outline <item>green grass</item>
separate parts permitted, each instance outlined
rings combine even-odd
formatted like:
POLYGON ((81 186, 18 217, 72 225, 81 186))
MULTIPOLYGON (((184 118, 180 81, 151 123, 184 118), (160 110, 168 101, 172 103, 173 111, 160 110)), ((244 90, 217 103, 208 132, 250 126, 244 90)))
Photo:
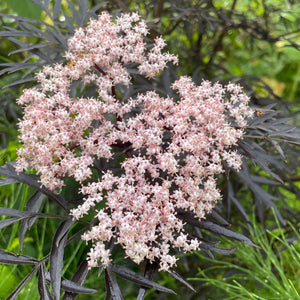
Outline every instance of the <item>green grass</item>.
MULTIPOLYGON (((262 250, 243 244, 239 245, 234 257, 229 257, 229 259, 215 260, 204 258, 202 253, 198 253, 199 258, 203 259, 210 260, 213 265, 209 268, 198 271, 197 278, 190 278, 191 281, 201 281, 203 285, 209 287, 214 290, 215 295, 221 299, 244 299, 277 300, 300 299, 300 279, 299 275, 300 271, 300 236, 297 229, 289 223, 289 228, 297 240, 290 244, 286 237, 287 231, 281 227, 276 218, 278 229, 266 232, 254 221, 252 225, 254 229, 252 236, 253 241, 260 246, 262 250)), ((234 246, 233 242, 228 246, 234 246)))

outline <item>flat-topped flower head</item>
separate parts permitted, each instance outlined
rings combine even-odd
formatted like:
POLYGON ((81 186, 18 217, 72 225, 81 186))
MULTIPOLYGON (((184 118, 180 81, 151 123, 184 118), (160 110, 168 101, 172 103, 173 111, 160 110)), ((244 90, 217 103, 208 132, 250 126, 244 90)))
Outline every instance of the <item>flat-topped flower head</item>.
POLYGON ((167 270, 177 263, 171 248, 177 247, 183 253, 199 249, 199 240, 191 238, 185 230, 185 225, 176 213, 181 210, 191 211, 200 219, 204 219, 221 197, 216 182, 217 175, 223 173, 225 165, 237 170, 241 167, 241 158, 236 149, 237 143, 243 136, 248 119, 253 113, 248 105, 249 99, 239 86, 231 83, 223 88, 222 84, 205 81, 197 87, 188 76, 181 77, 170 86, 177 92, 177 98, 162 97, 153 90, 122 101, 116 97, 116 89, 119 84, 128 86, 132 79, 126 66, 130 63, 136 64, 138 73, 149 78, 155 77, 170 62, 177 64, 177 56, 162 52, 166 42, 158 36, 151 47, 146 47, 145 38, 148 32, 145 22, 136 14, 124 14, 112 21, 110 14, 104 12, 95 20, 90 20, 86 28, 79 28, 68 41, 69 49, 66 55, 67 63, 47 66, 36 76, 40 87, 25 90, 17 103, 24 106, 24 117, 19 123, 20 139, 24 146, 19 151, 17 171, 34 168, 40 176, 42 185, 51 190, 63 187, 65 177, 71 177, 81 184, 81 193, 85 195, 83 203, 71 211, 75 220, 95 210, 96 225, 83 235, 82 239, 93 244, 88 255, 90 268, 100 264, 107 266, 110 260, 110 252, 106 246, 111 239, 122 246, 127 257, 138 263, 146 259, 151 261, 159 260, 161 270, 167 270), (93 97, 70 97, 70 90, 73 81, 80 80, 87 85, 95 84, 98 93, 93 97), (103 159, 113 164, 113 168, 96 173, 95 162, 103 159), (123 160, 116 154, 124 153, 123 160))
POLYGON ((28 168, 28 160, 41 176, 41 183, 51 190, 58 185, 62 186, 63 182, 60 178, 67 176, 73 176, 80 182, 88 178, 91 174, 89 167, 92 163, 91 156, 110 158, 112 154, 110 145, 114 143, 111 137, 115 129, 115 124, 106 118, 105 114, 112 113, 121 117, 132 109, 135 104, 133 100, 124 105, 119 102, 112 90, 116 84, 131 85, 131 78, 125 63, 137 63, 141 74, 150 77, 154 77, 156 73, 164 69, 169 61, 177 63, 177 57, 161 51, 165 45, 160 37, 156 40, 150 50, 146 49, 144 38, 148 31, 145 24, 136 13, 121 15, 114 23, 108 13, 104 12, 95 20, 91 20, 85 29, 80 27, 68 41, 69 50, 66 54, 67 63, 44 67, 42 71, 37 74, 37 80, 41 87, 24 90, 22 95, 18 100, 18 104, 25 106, 25 113, 23 119, 19 124, 21 134, 20 139, 25 147, 19 150, 19 156, 17 170, 21 171, 28 168), (98 88, 98 98, 71 98, 70 93, 71 82, 79 79, 88 84, 94 83, 98 88), (90 128, 94 119, 102 124, 98 129, 94 128, 87 136, 86 131, 90 128), (81 156, 77 152, 77 148, 81 148, 81 156), (111 132, 110 136, 106 132, 111 132))

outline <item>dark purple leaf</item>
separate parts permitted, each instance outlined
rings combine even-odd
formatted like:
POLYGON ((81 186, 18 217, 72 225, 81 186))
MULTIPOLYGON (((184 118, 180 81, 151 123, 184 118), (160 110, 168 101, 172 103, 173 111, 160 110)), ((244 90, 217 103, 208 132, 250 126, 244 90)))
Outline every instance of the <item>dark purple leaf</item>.
POLYGON ((61 9, 61 4, 62 0, 56 0, 53 8, 53 20, 57 19, 58 16, 61 9))
POLYGON ((26 37, 24 36, 29 37, 36 36, 36 33, 32 32, 16 31, 10 32, 12 31, 1 31, 0 34, 0 36, 7 37, 15 36, 26 37))
POLYGON ((202 249, 206 251, 211 251, 224 255, 229 255, 233 254, 236 250, 237 247, 235 247, 228 249, 221 247, 219 247, 215 245, 216 243, 209 242, 205 241, 201 241, 200 245, 198 246, 202 249))
MULTIPOLYGON (((25 206, 26 210, 24 211, 32 213, 37 213, 39 210, 45 197, 45 195, 39 192, 36 192, 27 202, 25 206)), ((35 221, 36 221, 37 217, 32 217, 27 220, 23 220, 20 222, 19 235, 19 246, 22 251, 23 242, 27 230, 31 228, 35 221)))
POLYGON ((51 40, 51 36, 35 26, 29 23, 24 24, 23 31, 26 32, 30 32, 34 34, 33 36, 38 37, 36 38, 51 40))
MULTIPOLYGON (((20 21, 28 22, 38 24, 45 25, 47 26, 48 24, 42 21, 37 19, 33 19, 26 17, 19 16, 15 15, 6 14, 0 13, 0 16, 3 17, 9 18, 20 21)), ((5 25, 4 27, 6 27, 5 25)))
POLYGON ((47 281, 45 277, 45 272, 46 272, 44 264, 41 264, 39 271, 38 280, 38 290, 40 298, 41 299, 47 300, 51 300, 53 299, 50 293, 49 288, 47 284, 47 281))
POLYGON ((267 120, 271 119, 280 113, 277 111, 272 111, 270 112, 265 113, 260 116, 253 119, 249 121, 248 128, 257 128, 258 125, 262 123, 267 121, 267 120))
POLYGON ((177 214, 177 216, 184 221, 193 226, 209 231, 218 235, 226 237, 240 241, 246 244, 248 244, 258 248, 260 248, 259 246, 253 243, 250 239, 243 235, 223 227, 217 224, 207 221, 202 220, 200 221, 194 217, 192 213, 179 211, 177 214))
POLYGON ((196 293, 196 290, 184 279, 175 271, 173 270, 169 270, 168 273, 169 273, 177 280, 182 283, 191 290, 196 293))
POLYGON ((106 269, 104 269, 105 275, 105 283, 106 293, 105 300, 111 300, 112 298, 110 283, 108 276, 106 273, 106 269))
POLYGON ((75 7, 73 3, 69 0, 67 0, 68 4, 69 7, 72 13, 72 15, 75 21, 78 25, 80 27, 84 24, 81 24, 81 19, 78 12, 75 7))
POLYGON ((292 141, 287 141, 289 140, 283 142, 285 142, 286 143, 297 146, 300 146, 300 142, 292 141))
POLYGON ((31 0, 34 4, 38 6, 49 15, 49 11, 48 7, 41 2, 42 1, 36 0, 31 0))
POLYGON ((269 207, 273 207, 280 222, 285 226, 285 222, 283 218, 276 207, 273 201, 278 199, 277 198, 267 192, 259 185, 254 182, 249 174, 249 172, 248 167, 244 163, 243 168, 243 169, 238 172, 237 175, 241 178, 245 185, 247 185, 253 192, 255 196, 256 204, 260 207, 257 207, 259 215, 262 222, 263 218, 263 209, 262 202, 265 206, 269 207))
POLYGON ((6 216, 19 217, 27 217, 32 215, 32 213, 24 211, 20 211, 15 209, 10 208, 0 207, 0 215, 6 216))
POLYGON ((28 44, 17 39, 12 38, 15 37, 26 37, 24 36, 31 37, 36 37, 42 39, 43 39, 54 42, 55 41, 52 36, 48 33, 44 32, 40 30, 36 27, 32 25, 27 23, 25 28, 23 29, 25 30, 13 30, 9 29, 8 31, 2 31, 0 32, 0 36, 5 36, 7 37, 15 43, 20 46, 23 47, 27 46, 28 44))
POLYGON ((72 219, 68 219, 60 224, 60 225, 56 232, 52 242, 52 246, 50 256, 50 274, 52 290, 55 300, 59 300, 60 296, 61 280, 61 272, 63 267, 63 263, 64 249, 68 234, 68 232, 73 223, 72 219))
POLYGON ((94 289, 87 288, 83 286, 77 284, 72 281, 62 278, 61 287, 62 289, 72 293, 79 294, 90 294, 97 293, 98 291, 94 289))
POLYGON ((199 228, 207 230, 213 233, 233 239, 237 240, 246 244, 248 244, 255 247, 260 248, 259 246, 254 243, 248 238, 245 236, 241 234, 228 229, 221 226, 208 221, 201 221, 198 226, 199 228))
MULTIPOLYGON (((61 278, 61 289, 62 289, 71 293, 69 294, 90 294, 97 293, 98 291, 94 289, 87 288, 78 284, 75 283, 75 282, 68 280, 64 278, 61 278)), ((51 275, 47 272, 46 271, 45 276, 46 281, 50 282, 51 281, 50 276, 51 275)))
POLYGON ((222 216, 215 210, 219 209, 216 207, 215 206, 214 211, 213 209, 209 216, 213 217, 216 220, 222 223, 227 226, 230 226, 230 223, 222 216))
POLYGON ((34 77, 27 77, 25 78, 24 78, 20 80, 18 80, 4 86, 3 89, 6 88, 20 84, 23 84, 29 82, 35 81, 37 79, 34 77))
POLYGON ((120 300, 124 300, 123 296, 122 295, 118 284, 115 278, 111 273, 109 269, 107 269, 109 268, 105 269, 105 274, 106 288, 107 292, 106 295, 106 299, 120 300))
POLYGON ((79 294, 90 294, 97 293, 98 291, 94 289, 87 288, 83 286, 77 284, 72 281, 62 278, 62 289, 72 293, 76 295, 79 294))
POLYGON ((24 255, 17 255, 13 253, 5 251, 1 249, 0 250, 0 263, 7 264, 34 264, 38 263, 38 260, 32 257, 31 257, 24 255))
MULTIPOLYGON (((17 50, 15 50, 9 53, 9 55, 10 55, 21 52, 25 51, 29 51, 34 49, 38 49, 51 46, 52 44, 53 46, 53 42, 49 42, 45 43, 38 43, 40 44, 29 45, 17 50)), ((28 62, 27 64, 29 65, 28 62)))
POLYGON ((174 93, 171 87, 172 83, 173 82, 171 82, 173 78, 171 77, 170 72, 171 72, 169 68, 165 70, 162 74, 162 78, 164 85, 165 91, 166 89, 166 94, 171 97, 174 93))
POLYGON ((51 199, 55 201, 67 212, 69 212, 69 210, 67 204, 65 200, 61 195, 57 195, 41 186, 39 182, 39 177, 35 175, 31 174, 27 174, 22 172, 17 173, 14 168, 13 163, 6 163, 5 165, 0 167, 0 175, 6 176, 7 178, 11 178, 17 180, 20 182, 32 187, 49 197, 51 199))
POLYGON ((277 181, 273 180, 269 178, 261 177, 262 176, 248 175, 252 178, 250 179, 256 183, 262 184, 275 185, 279 185, 281 184, 277 181))
POLYGON ((265 162, 265 161, 260 160, 256 159, 253 161, 257 162, 258 165, 266 172, 271 175, 274 179, 278 181, 279 183, 284 184, 283 180, 276 174, 271 170, 265 162))
POLYGON ((75 30, 74 26, 70 17, 63 11, 62 12, 65 18, 66 25, 71 34, 73 35, 75 30))
POLYGON ((16 183, 18 182, 16 179, 8 178, 4 179, 0 179, 0 186, 3 186, 16 183))
POLYGON ((251 230, 252 228, 250 224, 250 220, 244 208, 239 201, 235 198, 232 185, 230 181, 228 179, 227 183, 228 191, 227 195, 228 203, 231 203, 231 200, 235 205, 236 207, 242 215, 246 221, 248 226, 251 230))
POLYGON ((79 10, 81 14, 81 21, 83 25, 83 22, 82 21, 86 20, 86 16, 88 11, 88 5, 89 7, 88 0, 80 0, 82 1, 77 1, 78 7, 79 5, 79 10))
POLYGON ((138 274, 127 268, 119 265, 110 264, 109 266, 109 270, 115 273, 121 277, 127 280, 148 288, 152 288, 163 292, 169 293, 176 294, 175 292, 156 283, 148 279, 143 276, 138 274))
POLYGON ((68 47, 66 39, 60 32, 57 32, 50 28, 49 27, 49 31, 53 34, 52 35, 56 40, 57 42, 58 40, 59 44, 61 44, 63 49, 66 50, 67 50, 68 47))
MULTIPOLYGON (((152 280, 154 276, 154 275, 158 268, 158 264, 156 261, 152 262, 151 263, 148 259, 147 261, 144 273, 144 277, 147 279, 152 280)), ((137 300, 143 300, 145 296, 148 289, 149 288, 143 287, 142 286, 139 290, 139 294, 138 295, 137 300)))
MULTIPOLYGON (((71 282, 73 282, 81 286, 85 281, 89 273, 88 264, 86 260, 84 260, 80 265, 78 269, 71 279, 71 282)), ((77 293, 67 292, 66 292, 62 299, 63 300, 75 300, 76 296, 78 295, 77 293)))
POLYGON ((10 64, 13 66, 4 69, 4 70, 1 71, 2 74, 7 73, 11 73, 28 68, 36 66, 36 63, 27 63, 25 64, 18 63, 14 64, 10 64))
POLYGON ((244 208, 240 202, 239 203, 238 199, 233 196, 231 196, 230 199, 234 203, 236 207, 240 212, 246 221, 248 226, 252 229, 252 226, 250 224, 250 220, 247 213, 246 212, 244 208))
POLYGON ((96 14, 97 10, 98 10, 106 4, 107 4, 107 1, 103 1, 103 2, 97 4, 93 7, 91 9, 88 13, 87 16, 87 18, 93 17, 93 18, 97 16, 96 14))
MULTIPOLYGON (((44 199, 45 199, 45 195, 44 194, 40 192, 36 192, 27 202, 25 206, 26 210, 25 211, 27 212, 36 213, 39 211, 44 199)), ((29 229, 30 229, 34 222, 35 217, 33 217, 28 220, 29 225, 29 229)))
POLYGON ((17 222, 25 218, 23 217, 12 217, 14 218, 7 219, 0 221, 0 230, 17 222))
POLYGON ((98 272, 98 277, 100 277, 104 269, 104 266, 100 266, 98 272))

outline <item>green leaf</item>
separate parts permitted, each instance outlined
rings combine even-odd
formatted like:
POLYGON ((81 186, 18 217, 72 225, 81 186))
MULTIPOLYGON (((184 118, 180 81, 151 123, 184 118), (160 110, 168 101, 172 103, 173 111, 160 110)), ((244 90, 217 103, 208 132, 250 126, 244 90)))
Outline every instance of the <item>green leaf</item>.
POLYGON ((5 0, 7 7, 11 9, 15 12, 20 16, 26 17, 34 19, 39 19, 42 12, 41 8, 40 8, 36 5, 30 0, 21 0, 23 1, 17 0, 5 0))

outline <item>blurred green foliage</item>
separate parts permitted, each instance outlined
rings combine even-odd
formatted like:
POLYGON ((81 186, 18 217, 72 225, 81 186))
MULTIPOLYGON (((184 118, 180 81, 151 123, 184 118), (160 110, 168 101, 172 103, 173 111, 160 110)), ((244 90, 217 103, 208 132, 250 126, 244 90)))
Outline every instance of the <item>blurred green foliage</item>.
POLYGON ((42 11, 41 8, 36 5, 30 0, 21 0, 23 1, 15 0, 4 0, 3 3, 9 9, 21 16, 30 18, 35 19, 39 19, 41 15, 42 11))

